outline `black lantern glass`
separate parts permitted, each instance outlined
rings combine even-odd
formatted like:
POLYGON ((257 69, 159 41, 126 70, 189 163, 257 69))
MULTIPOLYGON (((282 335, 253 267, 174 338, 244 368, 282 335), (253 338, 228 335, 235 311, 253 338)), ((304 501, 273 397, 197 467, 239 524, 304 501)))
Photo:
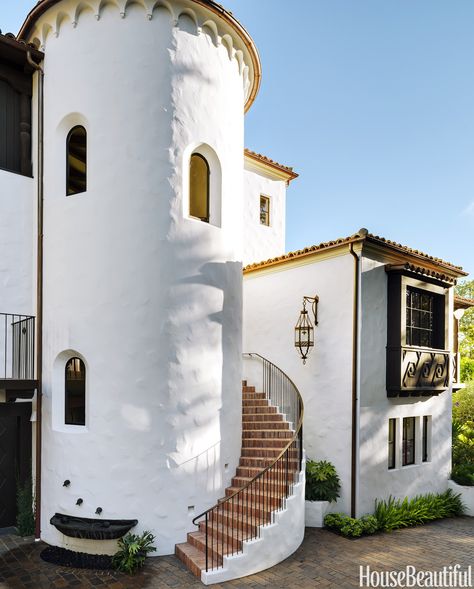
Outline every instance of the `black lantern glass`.
POLYGON ((318 323, 317 318, 317 307, 318 297, 304 297, 303 302, 303 307, 295 327, 295 347, 298 349, 304 364, 305 364, 310 351, 314 346, 314 327, 318 323), (314 318, 314 325, 313 324, 306 308, 307 301, 311 301, 314 318))

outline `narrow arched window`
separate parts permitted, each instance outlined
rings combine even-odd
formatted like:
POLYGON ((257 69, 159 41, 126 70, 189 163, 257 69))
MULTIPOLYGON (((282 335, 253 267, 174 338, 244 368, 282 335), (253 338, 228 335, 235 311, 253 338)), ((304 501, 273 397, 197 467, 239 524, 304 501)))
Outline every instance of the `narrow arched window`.
POLYGON ((66 143, 67 157, 66 192, 68 196, 84 192, 87 190, 87 133, 84 127, 80 126, 75 126, 68 134, 66 143))
POLYGON ((67 363, 65 369, 65 423, 69 425, 76 425, 85 426, 86 387, 86 370, 84 362, 79 358, 75 357, 70 359, 67 363))
POLYGON ((196 153, 191 155, 190 166, 190 216, 197 218, 205 222, 209 223, 210 217, 210 169, 207 160, 201 155, 196 153))

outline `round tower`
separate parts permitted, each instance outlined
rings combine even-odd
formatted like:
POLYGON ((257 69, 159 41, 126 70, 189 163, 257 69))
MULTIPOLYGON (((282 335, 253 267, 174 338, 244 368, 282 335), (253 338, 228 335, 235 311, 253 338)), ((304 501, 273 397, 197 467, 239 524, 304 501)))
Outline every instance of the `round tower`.
POLYGON ((74 540, 63 535, 48 521, 56 513, 86 518, 138 519, 137 531, 149 529, 157 536, 158 555, 173 553, 175 543, 183 542, 195 516, 221 498, 239 459, 241 435, 241 345, 244 116, 258 90, 260 75, 259 57, 250 37, 231 15, 212 0, 85 0, 43 0, 30 13, 19 36, 44 50, 44 306, 43 357, 42 538, 50 544, 92 552, 113 551, 105 542, 74 540))

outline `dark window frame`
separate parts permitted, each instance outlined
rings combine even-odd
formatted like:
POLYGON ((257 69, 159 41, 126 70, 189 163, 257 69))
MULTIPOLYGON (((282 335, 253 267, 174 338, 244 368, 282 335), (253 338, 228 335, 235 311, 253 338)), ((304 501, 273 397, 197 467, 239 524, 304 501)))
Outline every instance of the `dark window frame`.
POLYGON ((408 466, 416 464, 416 417, 403 417, 402 432, 402 466, 408 466), (409 424, 413 424, 413 437, 408 438, 409 430, 409 424))
POLYGON ((397 422, 396 418, 389 418, 388 445, 388 469, 392 470, 396 468, 396 456, 397 434, 397 422))
POLYGON ((68 133, 66 140, 66 196, 73 196, 87 192, 88 174, 88 136, 87 129, 82 125, 75 125, 68 133), (85 139, 84 143, 85 155, 84 159, 85 171, 83 174, 78 174, 79 177, 83 177, 84 186, 83 189, 78 189, 74 188, 73 184, 78 182, 76 178, 73 182, 70 161, 71 155, 72 157, 70 144, 72 138, 79 130, 83 131, 83 135, 85 139))
POLYGON ((196 153, 191 154, 189 165, 189 172, 190 176, 189 187, 189 216, 195 219, 198 219, 206 223, 210 223, 211 211, 211 170, 209 162, 207 158, 199 152, 194 152, 196 153), (192 214, 193 202, 192 168, 193 158, 200 158, 205 164, 207 172, 206 185, 207 183, 207 192, 205 200, 206 202, 206 216, 197 216, 192 214))
POLYGON ((86 367, 84 361, 80 358, 76 356, 69 359, 65 365, 65 390, 64 394, 65 402, 65 406, 64 417, 66 425, 82 426, 86 426, 86 367), (75 366, 70 367, 73 362, 75 366))
POLYGON ((447 349, 448 343, 447 327, 449 323, 449 290, 453 285, 444 279, 423 274, 411 268, 387 265, 385 269, 388 277, 387 334, 387 349, 386 376, 387 394, 388 398, 408 396, 431 396, 440 394, 449 388, 451 369, 451 352, 447 349), (432 298, 433 330, 431 341, 429 339, 413 341, 407 333, 407 320, 410 321, 407 297, 410 290, 432 298), (418 343, 430 344, 433 347, 413 345, 418 343))

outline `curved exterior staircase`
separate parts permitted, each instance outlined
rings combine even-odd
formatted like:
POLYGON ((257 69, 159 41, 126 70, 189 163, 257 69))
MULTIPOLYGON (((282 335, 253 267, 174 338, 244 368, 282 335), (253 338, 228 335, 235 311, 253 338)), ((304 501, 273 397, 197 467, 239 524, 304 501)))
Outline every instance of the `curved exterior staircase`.
POLYGON ((240 462, 231 486, 226 489, 225 496, 214 507, 194 519, 197 530, 188 534, 187 542, 176 546, 176 554, 190 570, 206 584, 221 582, 255 573, 279 562, 291 554, 301 543, 304 533, 304 471, 302 441, 303 404, 300 394, 289 378, 273 364, 257 354, 245 354, 247 358, 261 363, 263 371, 262 389, 258 391, 243 380, 242 393, 242 446, 240 462))

